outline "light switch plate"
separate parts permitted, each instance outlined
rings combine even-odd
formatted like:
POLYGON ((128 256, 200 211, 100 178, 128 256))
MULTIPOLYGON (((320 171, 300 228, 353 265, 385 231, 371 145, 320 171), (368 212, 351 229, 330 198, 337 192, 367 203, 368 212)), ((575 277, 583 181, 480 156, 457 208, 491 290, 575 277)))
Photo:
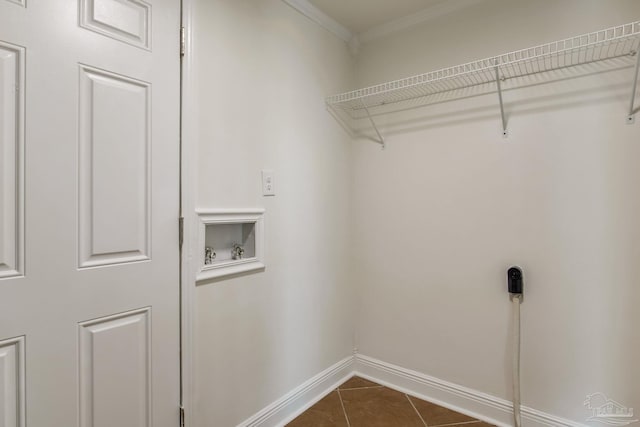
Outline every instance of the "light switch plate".
POLYGON ((262 170, 262 182, 263 196, 275 196, 275 192, 274 171, 272 170, 262 170))

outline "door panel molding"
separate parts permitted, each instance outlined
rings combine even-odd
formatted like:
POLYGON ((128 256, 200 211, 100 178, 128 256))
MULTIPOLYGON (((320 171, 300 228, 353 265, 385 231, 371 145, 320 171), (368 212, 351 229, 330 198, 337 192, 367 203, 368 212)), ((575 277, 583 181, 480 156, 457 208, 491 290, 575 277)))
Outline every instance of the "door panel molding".
POLYGON ((0 342, 0 425, 8 427, 26 427, 25 416, 25 336, 5 340, 0 342))
POLYGON ((83 322, 78 325, 79 359, 79 413, 80 427, 90 427, 112 425, 143 427, 151 427, 151 348, 151 307, 132 311, 83 322))
POLYGON ((80 26, 103 35, 147 50, 151 50, 151 5, 141 0, 80 0, 80 26))
POLYGON ((24 138, 25 49, 21 47, 0 41, 0 130, 0 153, 4 154, 0 158, 0 279, 24 275, 24 138))
POLYGON ((19 5, 23 7, 26 7, 26 0, 6 0, 8 1, 15 4, 19 5))
POLYGON ((151 160, 150 120, 151 114, 151 85, 145 82, 84 65, 80 65, 79 152, 79 267, 82 268, 149 260, 151 256, 151 190, 150 186, 151 160))

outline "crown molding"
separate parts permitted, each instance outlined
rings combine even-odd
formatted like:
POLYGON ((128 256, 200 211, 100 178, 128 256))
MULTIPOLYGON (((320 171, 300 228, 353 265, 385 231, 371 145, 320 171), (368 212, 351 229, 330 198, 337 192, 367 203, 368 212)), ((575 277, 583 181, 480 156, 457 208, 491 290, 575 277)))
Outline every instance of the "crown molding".
POLYGON ((372 28, 363 32, 358 35, 359 42, 362 44, 411 28, 437 18, 462 9, 479 3, 486 0, 447 0, 434 5, 416 13, 406 16, 372 28))
POLYGON ((351 42, 353 35, 351 31, 323 12, 317 8, 307 0, 282 0, 287 4, 296 10, 321 26, 347 43, 351 42))

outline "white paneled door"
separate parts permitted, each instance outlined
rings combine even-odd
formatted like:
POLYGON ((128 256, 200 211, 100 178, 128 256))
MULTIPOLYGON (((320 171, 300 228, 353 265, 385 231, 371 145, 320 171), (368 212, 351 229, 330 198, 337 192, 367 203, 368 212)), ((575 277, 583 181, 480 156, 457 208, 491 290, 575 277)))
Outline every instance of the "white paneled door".
POLYGON ((178 236, 179 194, 179 0, 0 0, 0 427, 175 427, 178 423, 179 387, 179 259, 178 236))

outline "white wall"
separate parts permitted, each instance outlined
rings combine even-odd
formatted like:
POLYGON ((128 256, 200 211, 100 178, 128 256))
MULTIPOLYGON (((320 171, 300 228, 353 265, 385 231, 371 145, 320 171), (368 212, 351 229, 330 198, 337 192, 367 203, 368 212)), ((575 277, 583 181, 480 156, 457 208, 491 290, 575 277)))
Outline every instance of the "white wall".
MULTIPOLYGON (((522 308, 522 395, 524 405, 583 423, 589 414, 582 404, 587 394, 599 391, 630 407, 640 408, 640 315, 637 306, 640 295, 640 167, 640 119, 634 126, 624 125, 629 100, 632 68, 575 78, 574 70, 555 73, 556 83, 537 85, 545 79, 536 76, 521 81, 529 87, 505 92, 510 137, 502 139, 496 93, 438 104, 407 115, 379 119, 389 144, 385 152, 369 141, 354 141, 353 248, 358 294, 356 342, 362 354, 510 400, 509 300, 506 290, 506 269, 514 263, 523 267, 526 275, 525 299, 522 308)), ((640 19, 640 2, 633 0, 492 0, 363 47, 357 59, 358 86, 370 85, 640 19)))
POLYGON ((196 141, 197 208, 266 207, 266 271, 197 286, 195 295, 194 374, 195 426, 234 426, 349 354, 353 350, 352 288, 348 279, 349 200, 351 145, 348 137, 325 110, 324 98, 326 94, 349 89, 353 84, 353 63, 345 44, 279 0, 198 0, 194 2, 194 63, 195 105, 188 106, 186 113, 198 123, 196 141), (275 169, 277 196, 270 198, 261 197, 260 169, 275 169))
POLYGON ((324 96, 639 19, 640 3, 634 0, 493 0, 362 47, 355 65, 343 43, 278 0, 195 0, 193 54, 197 100, 186 112, 198 122, 195 173, 198 184, 195 204, 200 208, 265 207, 267 268, 264 272, 199 285, 196 289, 194 386, 196 394, 195 425, 234 426, 351 352, 355 322, 355 340, 360 353, 491 394, 509 399, 509 307, 504 270, 515 263, 525 268, 527 288, 523 311, 522 377, 524 405, 581 422, 589 415, 582 405, 586 394, 600 391, 630 407, 640 407, 640 335, 635 302, 639 300, 640 210, 639 125, 625 126, 631 69, 578 77, 574 70, 555 73, 551 84, 536 76, 522 81, 528 87, 505 91, 510 137, 502 139, 496 93, 434 105, 409 114, 380 118, 389 143, 386 152, 368 141, 350 141, 324 108, 324 96), (276 170, 277 197, 260 196, 260 169, 276 170))

